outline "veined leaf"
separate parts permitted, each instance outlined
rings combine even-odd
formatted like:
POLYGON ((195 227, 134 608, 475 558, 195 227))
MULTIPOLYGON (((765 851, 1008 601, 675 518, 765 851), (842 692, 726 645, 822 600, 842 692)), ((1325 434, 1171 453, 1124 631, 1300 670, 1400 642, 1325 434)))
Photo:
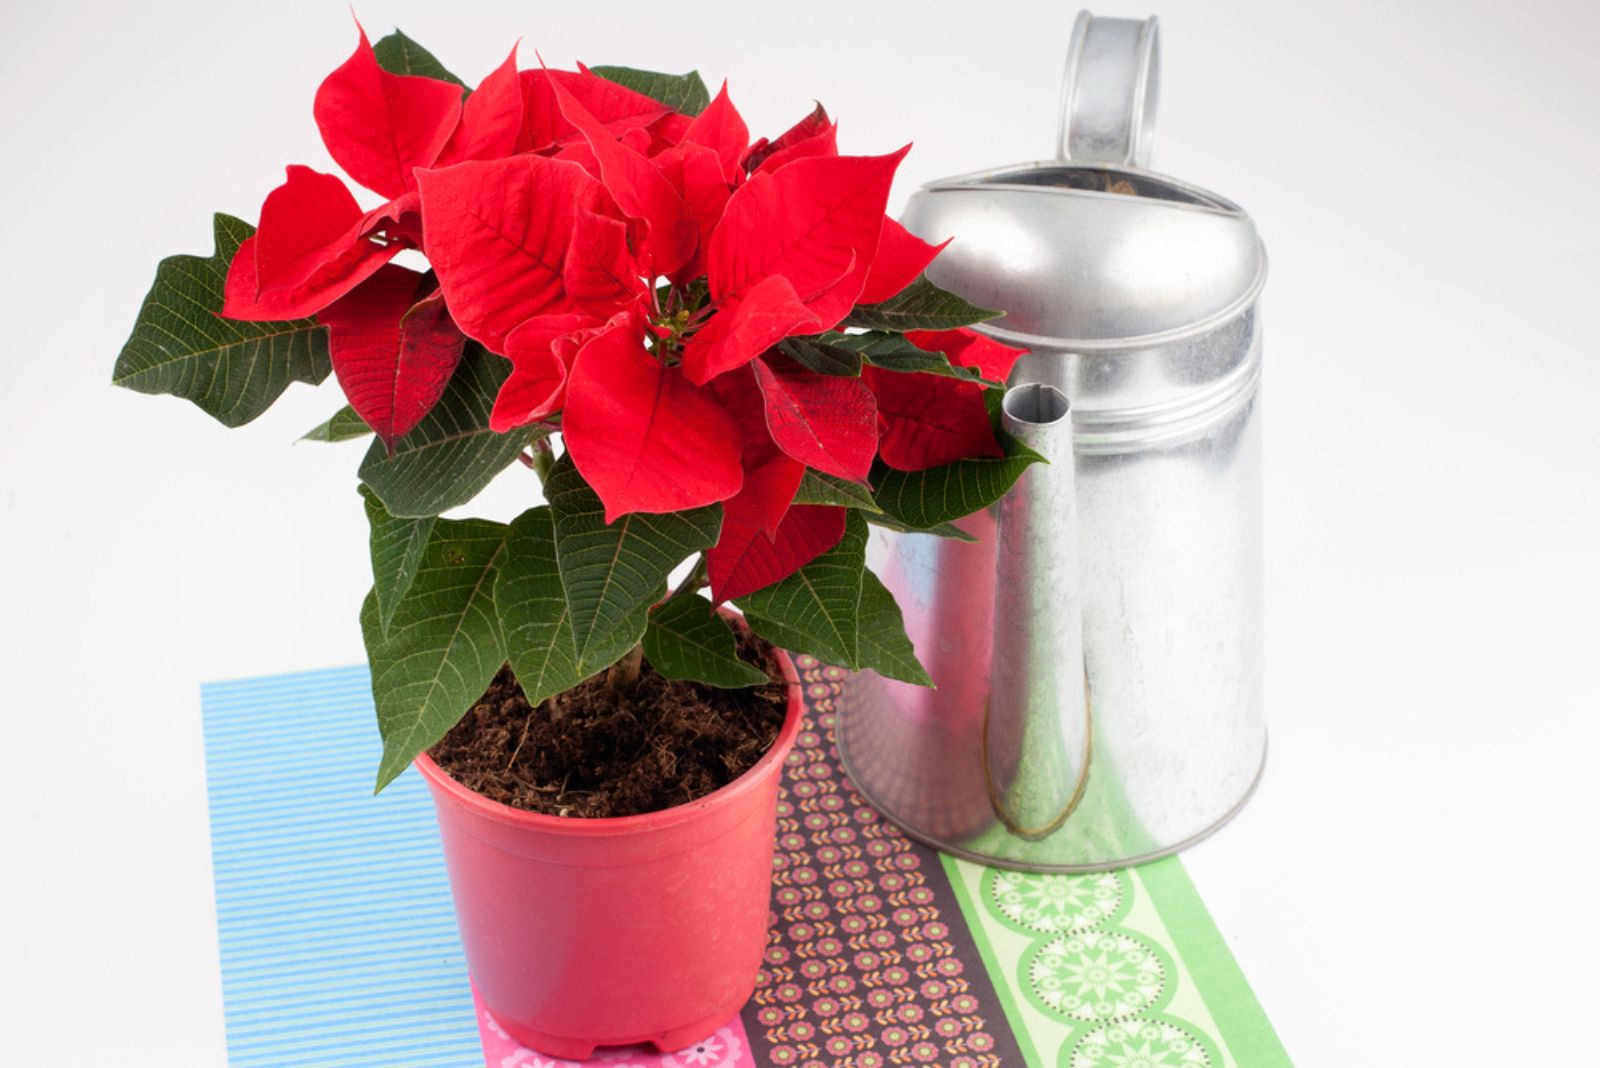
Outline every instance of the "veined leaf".
POLYGON ((845 536, 835 548, 821 555, 784 580, 738 599, 753 630, 782 647, 814 656, 830 664, 851 668, 859 667, 859 629, 861 625, 858 609, 862 593, 866 526, 860 515, 852 511, 848 516, 845 536))
POLYGON ((470 501, 504 468, 513 462, 531 437, 526 433, 495 434, 489 427, 490 414, 497 391, 511 370, 509 362, 470 342, 442 398, 414 429, 396 442, 391 456, 376 440, 360 465, 360 478, 376 493, 391 515, 402 517, 428 517, 470 501))
POLYGON ((362 625, 371 667, 373 693, 384 750, 375 786, 379 791, 400 774, 417 754, 440 739, 481 695, 506 658, 493 602, 493 589, 497 567, 503 557, 508 526, 481 520, 439 520, 435 525, 411 585, 395 611, 387 636, 382 630, 376 592, 369 594, 362 611, 362 625))
POLYGON ((831 339, 841 340, 853 335, 824 335, 813 337, 789 337, 779 342, 778 349, 797 363, 816 373, 841 377, 859 377, 862 364, 861 354, 831 339))
POLYGON ((942 523, 935 526, 924 528, 915 527, 880 512, 866 516, 867 522, 872 525, 897 532, 927 534, 967 542, 977 542, 977 538, 963 530, 953 522, 942 523))
POLYGON ((709 92, 698 71, 691 71, 686 74, 675 75, 616 66, 603 65, 590 68, 594 74, 651 98, 686 115, 696 116, 708 106, 711 98, 709 92))
POLYGON ((176 395, 192 402, 228 427, 238 427, 256 418, 275 402, 293 380, 317 385, 331 372, 326 328, 309 319, 275 322, 244 322, 220 318, 229 266, 240 244, 254 233, 252 225, 219 213, 214 218, 215 253, 208 258, 180 254, 161 261, 130 336, 116 361, 112 383, 143 393, 176 395))
POLYGON ((350 405, 346 405, 326 421, 304 434, 299 440, 331 443, 352 440, 370 435, 372 431, 350 405))
POLYGON ((415 41, 397 29, 373 44, 374 55, 380 67, 393 74, 421 76, 451 83, 466 89, 465 84, 456 76, 445 68, 437 58, 415 41))
POLYGON ((370 548, 375 594, 377 599, 381 632, 387 636, 397 607, 413 583, 436 520, 432 517, 420 519, 401 519, 390 516, 369 488, 362 486, 360 492, 364 499, 370 530, 370 548))
POLYGON ((860 622, 859 659, 862 667, 871 669, 884 676, 922 686, 933 687, 934 683, 917 658, 913 645, 905 632, 902 614, 891 593, 871 571, 864 571, 858 613, 860 622))
POLYGON ((905 373, 925 373, 957 378, 1003 389, 1004 383, 985 379, 978 368, 953 365, 945 353, 921 349, 899 334, 874 333, 854 336, 894 339, 898 344, 884 342, 874 346, 872 351, 864 353, 870 365, 881 369, 905 373))
POLYGON ((792 502, 796 505, 832 505, 849 507, 871 513, 877 513, 881 511, 873 497, 871 487, 865 483, 852 481, 808 468, 803 475, 792 502))
POLYGON ((669 678, 682 678, 730 689, 760 685, 770 681, 765 673, 737 657, 737 640, 727 621, 716 614, 709 601, 690 591, 674 596, 656 607, 650 614, 643 641, 645 655, 658 673, 669 678))
POLYGON ((567 456, 556 463, 544 488, 551 508, 560 578, 565 591, 577 660, 585 676, 609 666, 642 639, 650 606, 663 594, 671 570, 690 555, 709 548, 718 541, 722 519, 720 504, 668 514, 627 513, 607 526, 603 504, 567 456))
POLYGON ((988 507, 1005 494, 1030 464, 1045 461, 1041 455, 1015 439, 1001 433, 999 438, 1006 455, 998 458, 966 459, 916 472, 901 471, 882 466, 874 472, 875 498, 886 519, 892 519, 915 531, 941 533, 942 525, 988 507))
POLYGON ((899 333, 876 331, 852 334, 830 331, 819 335, 789 338, 780 343, 779 348, 788 356, 817 373, 850 376, 860 375, 863 362, 888 370, 939 374, 974 381, 984 381, 976 369, 954 366, 944 353, 925 351, 899 333))
POLYGON ((924 274, 895 296, 881 303, 856 306, 845 320, 845 326, 902 333, 909 330, 944 330, 971 325, 999 317, 1001 312, 981 308, 952 293, 937 286, 924 274))
POLYGON ((549 697, 569 689, 587 677, 577 661, 566 597, 558 570, 551 508, 541 507, 524 512, 512 524, 494 589, 495 605, 511 666, 529 702, 536 706, 549 697))

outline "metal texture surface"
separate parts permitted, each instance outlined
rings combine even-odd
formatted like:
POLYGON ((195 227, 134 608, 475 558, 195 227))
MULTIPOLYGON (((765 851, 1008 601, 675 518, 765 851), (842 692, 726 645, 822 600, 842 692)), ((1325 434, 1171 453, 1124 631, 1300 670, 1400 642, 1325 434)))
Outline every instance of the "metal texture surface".
POLYGON ((1083 798, 1093 742, 1086 711, 1081 612, 1061 610, 1078 602, 1079 571, 1074 538, 1062 538, 1059 531, 1075 529, 1075 486, 1071 414, 1065 393, 1050 384, 1028 384, 1008 391, 1002 403, 1003 428, 1051 461, 1031 466, 998 506, 993 656, 982 753, 986 785, 995 814, 1012 834, 1028 840, 1044 838, 1061 827, 1083 798))
MULTIPOLYGON (((903 605, 908 631, 939 688, 927 691, 864 673, 847 690, 838 725, 842 761, 865 795, 912 834, 949 852, 1007 866, 1044 870, 1093 870, 1165 855, 1203 837, 1238 810, 1256 783, 1267 747, 1262 708, 1260 318, 1266 256, 1250 217, 1232 203, 1194 186, 1117 162, 1082 162, 1077 130, 1090 100, 1115 112, 1093 129, 1135 129, 1122 143, 1135 160, 1147 152, 1155 58, 1154 23, 1080 18, 1075 50, 1100 43, 1109 59, 1075 53, 1068 63, 1062 143, 1075 159, 1014 166, 930 184, 914 196, 902 221, 924 239, 958 238, 929 271, 934 280, 978 303, 1008 310, 984 332, 1031 350, 1012 371, 1012 391, 1055 389, 1069 399, 1074 480, 1037 478, 1037 466, 999 507, 961 521, 976 543, 877 532, 868 559, 903 605), (1045 834, 1037 821, 1083 786, 1067 817, 1045 834), (1085 664, 1089 716, 1071 670, 1085 664)), ((1021 435, 1059 453, 1050 433, 1011 421, 1021 435)))

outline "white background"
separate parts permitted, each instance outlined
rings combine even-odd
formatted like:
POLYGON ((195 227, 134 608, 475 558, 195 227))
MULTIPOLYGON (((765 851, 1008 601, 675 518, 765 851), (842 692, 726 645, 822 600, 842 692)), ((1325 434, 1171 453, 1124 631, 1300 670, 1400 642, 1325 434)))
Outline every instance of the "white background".
MULTIPOLYGON (((1292 1056, 1302 1065, 1594 1063, 1597 930, 1593 868, 1600 628, 1600 345, 1596 345, 1600 170, 1600 8, 1588 3, 1285 3, 1167 4, 1155 166, 1235 198, 1257 217, 1274 261, 1267 297, 1267 574, 1272 755, 1260 793, 1239 820, 1185 861, 1292 1056)), ((187 403, 115 391, 107 379, 159 257, 181 251, 209 254, 211 210, 250 218, 290 161, 331 169, 310 116, 314 88, 354 45, 344 3, 9 4, 0 41, 0 307, 0 793, 0 1062, 213 1066, 224 1064, 197 687, 200 680, 349 663, 362 658, 355 611, 367 585, 366 534, 353 476, 363 446, 289 445, 339 405, 334 389, 297 386, 256 425, 228 434, 187 403)), ((606 62, 727 76, 754 130, 776 133, 821 98, 839 118, 846 151, 883 152, 915 139, 894 203, 925 179, 1049 153, 1061 60, 1075 8, 1069 3, 363 3, 356 6, 375 38, 398 24, 475 82, 522 36, 524 63, 606 62)), ((507 511, 531 490, 525 480, 497 487, 495 507, 507 511)))

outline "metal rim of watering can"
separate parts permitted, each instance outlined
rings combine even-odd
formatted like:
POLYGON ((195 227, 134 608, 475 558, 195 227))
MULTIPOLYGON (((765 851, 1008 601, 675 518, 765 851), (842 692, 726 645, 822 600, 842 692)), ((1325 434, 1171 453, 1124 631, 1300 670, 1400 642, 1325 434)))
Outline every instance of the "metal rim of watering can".
MULTIPOLYGON (((978 324, 976 330, 1003 342, 1029 349, 1082 352, 1100 352, 1149 348, 1208 332, 1237 317, 1256 303, 1267 280, 1270 259, 1258 234, 1254 239, 1254 269, 1248 282, 1225 304, 1180 325, 1117 337, 1070 337, 1038 333, 1005 327, 1005 319, 978 324)), ((1073 159, 1023 162, 937 179, 925 184, 919 193, 943 197, 986 196, 1000 190, 1042 197, 1086 198, 1124 204, 1130 199, 1122 194, 1056 186, 1037 180, 1054 169, 1123 171, 1140 170, 1122 165, 1073 159)), ((1161 211, 1215 215, 1248 219, 1247 213, 1231 200, 1191 182, 1143 169, 1139 176, 1158 181, 1187 199, 1159 201, 1161 211)))
POLYGON ((1148 166, 1153 136, 1159 86, 1159 21, 1153 16, 1143 20, 1096 17, 1085 9, 1078 14, 1071 35, 1061 91, 1056 155, 1059 160, 1108 163, 1142 169, 1148 166))

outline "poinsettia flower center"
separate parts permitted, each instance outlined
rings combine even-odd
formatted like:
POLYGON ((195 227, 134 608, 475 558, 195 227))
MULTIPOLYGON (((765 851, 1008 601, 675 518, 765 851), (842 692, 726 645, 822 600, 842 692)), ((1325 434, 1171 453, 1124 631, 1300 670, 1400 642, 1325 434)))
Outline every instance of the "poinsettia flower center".
POLYGON ((703 286, 697 290, 671 286, 663 308, 648 317, 650 331, 656 339, 655 351, 658 355, 668 358, 668 362, 674 364, 681 358, 683 342, 700 327, 715 309, 710 303, 703 286))

